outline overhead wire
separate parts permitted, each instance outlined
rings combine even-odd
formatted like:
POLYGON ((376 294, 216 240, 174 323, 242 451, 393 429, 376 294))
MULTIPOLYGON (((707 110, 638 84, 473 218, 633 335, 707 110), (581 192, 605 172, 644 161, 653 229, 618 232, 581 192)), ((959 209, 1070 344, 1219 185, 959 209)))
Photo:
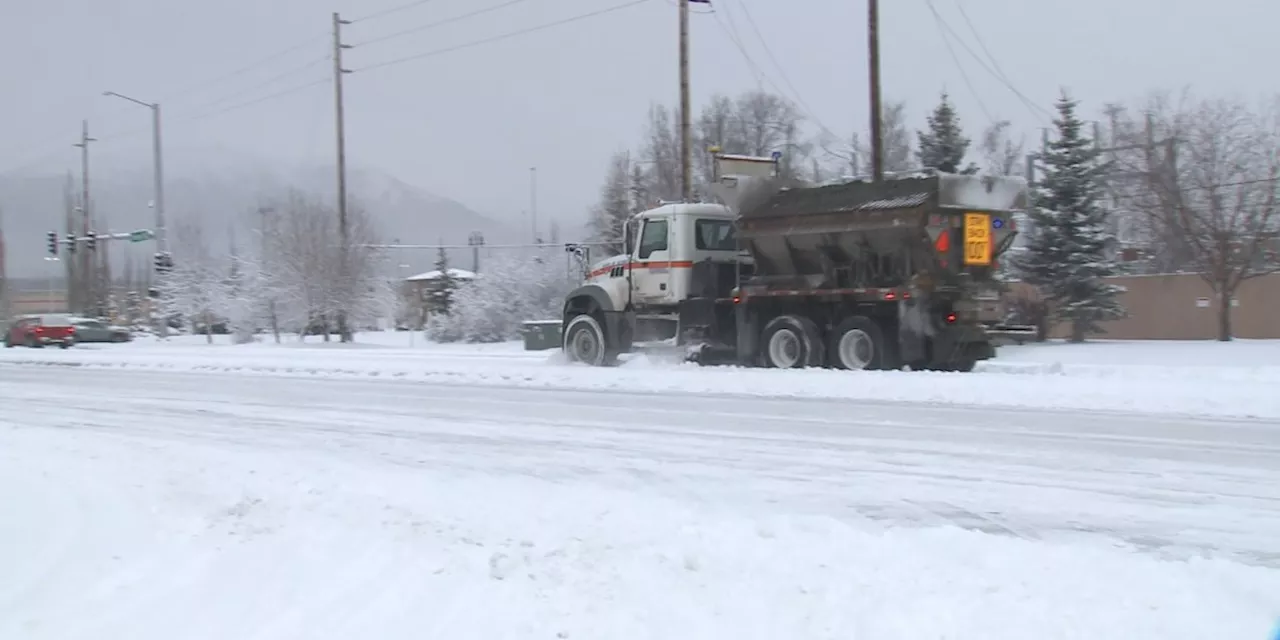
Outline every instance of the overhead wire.
POLYGON ((943 28, 941 17, 935 11, 934 15, 935 25, 963 81, 989 123, 994 126, 996 121, 991 112, 987 107, 980 94, 976 89, 955 50, 947 33, 943 28))
MULTIPOLYGON (((744 45, 731 29, 719 17, 719 11, 709 12, 717 24, 739 51, 748 67, 755 77, 758 83, 762 82, 768 84, 777 94, 786 97, 787 93, 766 73, 756 63, 744 45)), ((823 132, 832 137, 839 138, 836 134, 819 119, 797 94, 797 105, 805 116, 814 122, 823 132)))
POLYGON ((372 44, 379 43, 406 35, 420 32, 499 10, 528 1, 529 0, 509 0, 505 2, 427 24, 409 28, 357 43, 353 47, 364 47, 372 44))
POLYGON ((979 46, 990 62, 1000 78, 1007 82, 1011 82, 1001 67, 997 58, 993 55, 987 47, 984 40, 970 19, 965 9, 961 0, 956 0, 956 5, 959 12, 970 31, 974 36, 979 46))
POLYGON ((320 85, 331 83, 331 78, 325 77, 300 85, 295 86, 247 101, 235 104, 213 111, 182 117, 178 121, 189 121, 206 119, 274 99, 320 85))
POLYGON ((193 85, 189 88, 164 96, 165 101, 172 101, 211 86, 260 68, 269 63, 312 45, 317 41, 328 37, 330 34, 317 34, 302 41, 261 58, 254 62, 243 66, 225 74, 216 77, 193 85))
POLYGON ((951 34, 957 41, 981 67, 1003 84, 1032 111, 1034 116, 1044 122, 1043 114, 1052 117, 1048 110, 1032 101, 1008 80, 988 66, 949 25, 937 9, 933 0, 923 0, 938 23, 940 28, 951 34), (1039 114, 1033 113, 1039 110, 1039 114))
POLYGON ((496 42, 599 16, 615 12, 649 2, 651 0, 631 0, 626 2, 590 12, 573 16, 567 18, 497 35, 491 37, 394 59, 353 69, 356 73, 400 64, 445 54, 496 42))
POLYGON ((331 57, 322 57, 310 61, 306 64, 291 68, 259 82, 212 101, 203 104, 195 108, 200 109, 220 104, 262 88, 270 86, 283 79, 302 73, 331 60, 331 57))
POLYGON ((383 10, 358 18, 352 20, 351 23, 363 22, 383 17, 426 4, 434 0, 415 0, 410 2, 383 10))
POLYGON ((821 121, 816 118, 815 112, 806 102, 789 77, 785 70, 776 57, 749 10, 746 0, 740 0, 739 4, 748 23, 759 40, 766 54, 778 71, 783 81, 791 91, 798 104, 818 126, 830 135, 835 135, 821 121))

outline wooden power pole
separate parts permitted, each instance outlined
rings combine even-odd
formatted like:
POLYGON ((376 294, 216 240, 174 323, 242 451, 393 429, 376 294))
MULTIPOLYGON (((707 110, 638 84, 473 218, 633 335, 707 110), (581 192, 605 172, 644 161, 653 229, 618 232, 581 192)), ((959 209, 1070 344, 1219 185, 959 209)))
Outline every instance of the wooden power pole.
MULTIPOLYGON (((337 207, 340 244, 340 255, 341 263, 339 273, 345 288, 350 288, 350 277, 348 261, 350 249, 347 209, 347 200, 343 76, 351 71, 343 68, 342 59, 343 50, 350 47, 342 43, 341 26, 351 23, 341 19, 339 13, 332 13, 333 26, 333 63, 336 133, 336 155, 337 207)), ((348 342, 352 339, 345 306, 348 299, 340 307, 337 320, 341 341, 348 342)))
POLYGON ((680 83, 681 193, 682 202, 692 201, 692 185, 691 116, 690 80, 689 73, 689 0, 679 0, 679 65, 680 83))
POLYGON ((883 182, 884 172, 881 100, 881 92, 878 29, 878 0, 868 0, 868 32, 869 62, 871 147, 873 175, 874 183, 883 182))

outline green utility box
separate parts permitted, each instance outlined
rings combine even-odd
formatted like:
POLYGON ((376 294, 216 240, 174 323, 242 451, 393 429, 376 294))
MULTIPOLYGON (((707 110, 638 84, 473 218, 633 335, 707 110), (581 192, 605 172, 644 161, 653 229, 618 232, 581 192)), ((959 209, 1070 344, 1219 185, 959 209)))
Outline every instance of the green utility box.
POLYGON ((524 342, 525 351, 535 351, 555 349, 562 347, 562 322, 558 320, 539 320, 522 322, 521 332, 524 342))

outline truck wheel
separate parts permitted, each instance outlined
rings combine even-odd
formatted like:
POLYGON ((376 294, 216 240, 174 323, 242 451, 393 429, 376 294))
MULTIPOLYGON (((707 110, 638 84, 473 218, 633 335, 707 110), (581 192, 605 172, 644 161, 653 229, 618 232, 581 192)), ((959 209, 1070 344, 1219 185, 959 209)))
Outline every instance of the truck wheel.
POLYGON ((762 357, 765 365, 774 368, 796 368, 821 366, 821 337, 816 325, 806 317, 794 315, 785 315, 774 319, 767 324, 762 334, 762 357))
POLYGON ((842 369, 857 370, 895 368, 887 348, 881 328, 872 320, 864 316, 855 316, 842 321, 830 335, 828 350, 829 361, 835 366, 842 369))
POLYGON ((570 321, 565 331, 563 349, 570 362, 578 362, 594 366, 610 366, 616 361, 616 355, 608 350, 603 331, 598 321, 590 315, 584 314, 575 317, 570 321))

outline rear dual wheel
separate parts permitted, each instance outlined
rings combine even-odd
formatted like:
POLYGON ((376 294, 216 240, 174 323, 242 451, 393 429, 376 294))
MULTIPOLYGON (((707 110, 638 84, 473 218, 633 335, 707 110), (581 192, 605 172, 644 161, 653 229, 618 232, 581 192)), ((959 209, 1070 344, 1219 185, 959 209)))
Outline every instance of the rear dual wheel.
POLYGON ((821 332, 812 320, 800 315, 783 315, 769 322, 762 333, 760 355, 764 365, 773 368, 795 368, 828 366, 851 370, 897 369, 896 350, 885 339, 884 332, 877 323, 864 315, 845 319, 829 334, 824 342, 821 332))
POLYGON ((851 370, 865 370, 896 369, 897 365, 894 346, 887 342, 883 331, 877 323, 865 316, 854 316, 843 321, 831 332, 828 342, 828 361, 835 367, 851 370))
POLYGON ((805 317, 797 315, 784 315, 774 319, 767 324, 762 333, 761 356, 765 365, 774 368, 798 368, 822 366, 823 352, 823 344, 820 331, 814 322, 805 317))

